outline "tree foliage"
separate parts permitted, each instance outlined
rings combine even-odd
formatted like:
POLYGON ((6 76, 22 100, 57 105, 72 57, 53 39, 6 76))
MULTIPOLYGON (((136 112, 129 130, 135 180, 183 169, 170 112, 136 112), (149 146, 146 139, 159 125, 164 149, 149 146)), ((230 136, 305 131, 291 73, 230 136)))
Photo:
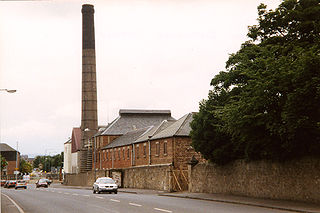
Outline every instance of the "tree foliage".
POLYGON ((44 156, 36 156, 36 157, 33 162, 34 169, 35 168, 39 168, 41 164, 42 166, 42 168, 41 169, 48 172, 51 171, 51 167, 62 167, 63 157, 63 152, 60 154, 59 154, 52 156, 48 155, 44 156))
POLYGON ((213 88, 209 93, 208 100, 201 101, 199 111, 191 125, 192 129, 191 135, 195 149, 203 153, 204 157, 218 163, 226 163, 235 159, 246 159, 253 160, 262 159, 285 160, 304 156, 320 154, 320 19, 320 0, 285 0, 274 10, 267 10, 265 5, 261 4, 258 8, 258 25, 249 27, 248 36, 249 40, 245 42, 237 53, 231 55, 226 63, 226 71, 222 71, 212 79, 211 84, 213 88))
POLYGON ((19 171, 22 173, 31 173, 33 169, 32 165, 28 162, 23 159, 21 159, 20 162, 20 167, 19 171))
POLYGON ((8 163, 4 157, 0 155, 1 165, 1 171, 3 171, 3 170, 8 164, 8 163))

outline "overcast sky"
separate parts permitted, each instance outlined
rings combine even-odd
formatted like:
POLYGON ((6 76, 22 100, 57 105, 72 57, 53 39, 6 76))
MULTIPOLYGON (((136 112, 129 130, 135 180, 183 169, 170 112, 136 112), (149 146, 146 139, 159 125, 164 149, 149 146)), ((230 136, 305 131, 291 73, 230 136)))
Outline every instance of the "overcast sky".
POLYGON ((17 93, 12 94, 0 92, 0 140, 15 148, 18 141, 21 154, 55 154, 63 151, 63 145, 71 135, 72 127, 80 127, 81 113, 82 22, 81 7, 84 2, 94 4, 95 13, 96 55, 98 99, 98 125, 106 125, 118 116, 119 109, 170 109, 173 117, 177 119, 187 113, 198 110, 199 101, 207 97, 211 80, 219 71, 224 70, 229 54, 236 52, 247 38, 247 27, 257 23, 257 6, 262 2, 268 5, 269 9, 277 7, 281 0, 122 0, 73 1, 0 1, 0 88, 17 89, 17 93))

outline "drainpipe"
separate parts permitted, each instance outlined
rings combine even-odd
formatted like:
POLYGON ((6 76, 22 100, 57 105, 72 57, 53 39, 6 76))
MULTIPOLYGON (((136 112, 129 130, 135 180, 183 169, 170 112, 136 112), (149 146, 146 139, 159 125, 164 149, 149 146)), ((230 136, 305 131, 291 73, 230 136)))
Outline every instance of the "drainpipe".
POLYGON ((99 155, 100 153, 99 161, 100 159, 100 171, 102 167, 102 160, 101 155, 102 151, 100 147, 99 155))
POLYGON ((135 163, 135 147, 133 143, 132 145, 132 164, 134 167, 135 163))
POLYGON ((114 167, 114 148, 112 148, 112 152, 111 156, 112 160, 112 170, 114 167))
POLYGON ((151 165, 151 145, 150 138, 153 136, 148 136, 148 140, 149 154, 149 165, 151 165))

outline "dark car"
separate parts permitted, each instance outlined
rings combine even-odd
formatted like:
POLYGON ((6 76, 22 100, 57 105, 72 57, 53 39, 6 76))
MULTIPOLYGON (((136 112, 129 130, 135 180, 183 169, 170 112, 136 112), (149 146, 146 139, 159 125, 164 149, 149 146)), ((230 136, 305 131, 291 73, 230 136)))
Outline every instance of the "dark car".
POLYGON ((7 188, 12 188, 10 187, 14 188, 16 184, 16 181, 14 180, 10 180, 6 182, 4 187, 7 188))
POLYGON ((49 185, 47 181, 45 180, 47 179, 39 179, 36 183, 36 188, 43 187, 48 188, 48 184, 49 185))
POLYGON ((4 186, 6 182, 6 180, 1 180, 1 186, 4 186))
POLYGON ((18 180, 15 186, 15 189, 22 188, 27 189, 27 182, 23 180, 18 180))

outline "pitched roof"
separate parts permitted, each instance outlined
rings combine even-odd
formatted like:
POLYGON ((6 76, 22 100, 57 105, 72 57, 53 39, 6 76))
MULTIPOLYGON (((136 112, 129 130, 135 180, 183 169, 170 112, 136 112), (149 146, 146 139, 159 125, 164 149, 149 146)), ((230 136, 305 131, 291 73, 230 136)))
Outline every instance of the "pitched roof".
POLYGON ((171 115, 171 111, 169 110, 147 110, 131 109, 121 109, 120 108, 119 113, 120 116, 126 114, 164 114, 169 115, 167 114, 171 115))
POLYGON ((79 151, 81 147, 81 129, 78 127, 74 127, 72 131, 71 146, 71 152, 73 153, 79 151))
POLYGON ((119 112, 119 117, 109 124, 106 129, 105 129, 101 135, 122 135, 130 131, 137 130, 145 127, 158 125, 160 123, 164 120, 175 120, 175 119, 171 117, 171 113, 170 110, 131 110, 121 109, 119 112))
POLYGON ((192 121, 193 117, 193 113, 188 113, 178 120, 173 123, 163 130, 158 132, 158 133, 151 137, 153 138, 150 139, 158 139, 171 137, 178 136, 189 136, 190 130, 191 132, 190 122, 192 121))
POLYGON ((64 144, 71 143, 72 140, 70 139, 72 138, 68 139, 69 140, 64 143, 64 144))
POLYGON ((0 150, 1 152, 12 151, 17 151, 8 145, 9 144, 4 143, 0 143, 0 150))
POLYGON ((108 148, 112 148, 122 146, 128 145, 134 143, 137 138, 138 138, 151 128, 152 127, 146 127, 144 128, 128 132, 125 134, 112 141, 112 142, 103 148, 104 149, 108 148))
POLYGON ((98 126, 98 130, 96 134, 94 135, 95 137, 101 135, 105 130, 108 126, 109 125, 105 126, 98 126))
POLYGON ((135 141, 136 143, 141 142, 148 141, 149 138, 151 138, 158 133, 171 125, 175 122, 177 121, 173 120, 163 120, 159 125, 155 126, 154 126, 148 130, 135 141))

